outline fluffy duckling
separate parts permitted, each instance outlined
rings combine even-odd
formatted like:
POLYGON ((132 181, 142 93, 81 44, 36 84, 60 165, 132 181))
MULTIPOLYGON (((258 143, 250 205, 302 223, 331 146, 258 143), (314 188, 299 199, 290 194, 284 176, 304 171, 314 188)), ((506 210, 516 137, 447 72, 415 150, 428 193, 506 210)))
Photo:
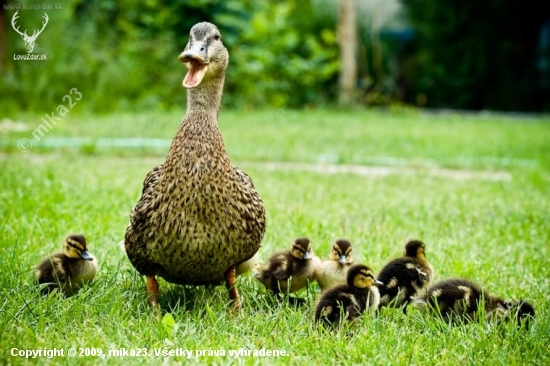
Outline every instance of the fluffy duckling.
POLYGON ((262 265, 258 267, 254 276, 259 281, 269 290, 277 295, 296 292, 305 287, 311 282, 315 280, 315 274, 314 270, 320 261, 318 257, 314 256, 309 238, 297 238, 289 251, 281 251, 274 254, 262 265))
POLYGON ((347 272, 353 263, 352 246, 348 240, 340 239, 333 244, 328 260, 323 260, 316 269, 316 278, 322 292, 324 292, 329 288, 338 285, 346 283, 347 272))
POLYGON ((474 319, 480 308, 483 307, 486 318, 491 322, 497 322, 509 320, 514 317, 519 327, 524 322, 528 328, 530 320, 534 319, 535 312, 532 306, 528 303, 522 300, 516 301, 505 301, 501 298, 492 296, 475 283, 465 279, 447 279, 431 286, 428 290, 426 295, 422 297, 414 299, 414 305, 421 308, 427 307, 431 310, 439 314, 446 322, 460 319, 463 321, 468 321, 474 319))
POLYGON ((323 321, 328 324, 337 325, 346 320, 353 322, 363 314, 368 309, 370 313, 375 312, 379 305, 380 297, 379 291, 375 284, 379 282, 374 277, 373 272, 370 268, 364 265, 358 264, 351 267, 347 274, 347 284, 341 285, 331 288, 322 295, 316 307, 315 314, 315 322, 323 321))
POLYGON ((87 249, 87 240, 83 235, 73 234, 65 238, 63 245, 63 252, 54 253, 42 260, 36 269, 36 276, 39 284, 44 284, 41 290, 42 294, 47 294, 59 288, 65 295, 71 295, 76 293, 83 284, 94 279, 97 272, 97 261, 94 256, 89 253, 87 249))
POLYGON ((411 240, 406 244, 403 257, 392 260, 381 270, 377 277, 382 283, 379 287, 381 299, 380 306, 386 306, 391 305, 397 307, 405 305, 404 311, 406 314, 406 307, 411 300, 411 297, 420 294, 427 288, 433 277, 433 268, 427 261, 425 255, 425 246, 423 242, 416 240, 411 240))

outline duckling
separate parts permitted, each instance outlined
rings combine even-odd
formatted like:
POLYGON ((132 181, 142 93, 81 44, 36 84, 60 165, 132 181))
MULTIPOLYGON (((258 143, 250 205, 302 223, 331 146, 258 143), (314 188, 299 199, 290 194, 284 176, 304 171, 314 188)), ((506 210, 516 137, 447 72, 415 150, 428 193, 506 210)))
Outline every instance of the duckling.
POLYGON ((406 314, 406 308, 412 297, 420 293, 425 290, 431 281, 434 273, 433 268, 427 261, 425 255, 425 246, 423 242, 416 240, 411 240, 406 244, 403 257, 392 260, 381 270, 377 277, 383 284, 379 285, 381 299, 380 306, 386 306, 391 305, 397 307, 405 305, 403 310, 406 314))
POLYGON ((316 307, 315 314, 315 323, 322 321, 329 324, 336 325, 340 324, 344 320, 354 322, 358 318, 368 309, 369 313, 373 313, 378 309, 380 298, 379 290, 375 285, 380 282, 374 278, 373 271, 365 265, 358 264, 350 267, 347 273, 347 284, 339 285, 331 288, 322 295, 316 307), (344 319, 340 317, 344 316, 344 319))
POLYGON ((163 163, 150 171, 145 178, 140 198, 132 211, 124 239, 126 252, 131 263, 141 275, 145 276, 149 303, 157 310, 159 301, 159 284, 156 277, 159 276, 170 282, 182 285, 225 285, 235 310, 240 309, 241 303, 236 284, 236 278, 239 266, 253 257, 259 249, 265 232, 265 207, 249 176, 231 163, 218 124, 218 119, 226 73, 229 62, 229 53, 223 43, 221 31, 213 23, 201 22, 191 28, 187 45, 178 58, 188 70, 182 84, 187 90, 187 111, 174 137, 163 163))
POLYGON ((87 251, 87 240, 83 235, 75 234, 71 234, 65 238, 63 245, 63 252, 54 253, 42 260, 36 269, 36 276, 39 284, 44 284, 41 290, 42 294, 47 294, 59 288, 64 294, 69 296, 76 293, 83 284, 93 280, 97 272, 97 259, 87 251))
POLYGON ((469 280, 456 278, 454 279, 448 279, 435 284, 429 288, 426 295, 421 297, 415 298, 413 304, 418 307, 423 308, 427 307, 441 316, 446 322, 459 320, 468 321, 474 319, 480 308, 483 307, 486 318, 489 322, 496 322, 505 321, 515 317, 518 327, 524 323, 528 328, 530 320, 534 319, 535 313, 534 309, 529 303, 522 300, 514 301, 505 301, 501 298, 492 296, 475 283, 469 280))
POLYGON ((270 257, 263 265, 257 267, 255 278, 259 281, 269 290, 277 295, 297 292, 315 280, 315 269, 320 260, 313 253, 309 238, 298 238, 294 242, 290 250, 277 252, 270 257))
POLYGON ((326 291, 327 289, 336 285, 345 284, 346 282, 347 272, 353 263, 352 248, 350 241, 343 239, 338 239, 333 245, 328 260, 323 260, 315 271, 317 280, 322 292, 326 291))

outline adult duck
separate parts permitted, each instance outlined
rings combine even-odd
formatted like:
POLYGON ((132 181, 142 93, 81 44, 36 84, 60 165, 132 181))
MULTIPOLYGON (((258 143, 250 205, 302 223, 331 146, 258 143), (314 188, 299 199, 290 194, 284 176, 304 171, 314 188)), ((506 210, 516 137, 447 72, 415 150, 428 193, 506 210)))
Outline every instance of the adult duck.
POLYGON ((150 305, 157 305, 159 300, 159 286, 156 275, 176 284, 204 285, 225 283, 229 291, 229 296, 238 310, 241 305, 235 282, 238 267, 252 258, 258 250, 265 231, 265 208, 248 175, 231 163, 218 126, 218 116, 229 55, 222 41, 221 34, 216 25, 206 22, 201 22, 192 27, 188 44, 178 58, 189 69, 182 83, 187 90, 187 112, 176 133, 164 162, 148 173, 145 179, 141 197, 131 214, 130 223, 125 234, 125 248, 130 261, 140 274, 146 276, 146 284, 150 305))

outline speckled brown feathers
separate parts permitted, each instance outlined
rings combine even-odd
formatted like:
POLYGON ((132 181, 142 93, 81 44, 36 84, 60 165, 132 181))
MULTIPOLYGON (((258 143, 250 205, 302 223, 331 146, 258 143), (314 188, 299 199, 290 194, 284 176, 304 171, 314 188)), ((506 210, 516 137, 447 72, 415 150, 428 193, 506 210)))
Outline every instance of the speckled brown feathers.
POLYGON ((339 325, 343 320, 353 321, 360 317, 368 309, 372 314, 378 308, 380 297, 378 289, 375 285, 375 279, 372 271, 369 267, 358 264, 351 267, 347 274, 347 284, 333 287, 324 293, 317 304, 315 312, 315 322, 323 322, 332 325, 339 325))
POLYGON ((505 301, 501 298, 492 296, 478 285, 468 280, 455 278, 442 281, 435 284, 428 289, 427 294, 423 297, 415 299, 415 305, 421 307, 427 306, 430 310, 440 315, 446 321, 469 321, 476 318, 482 305, 486 319, 495 322, 515 318, 519 326, 524 322, 528 324, 530 319, 534 318, 535 313, 533 307, 528 303, 524 301, 505 301))
POLYGON ((65 295, 71 295, 77 292, 82 285, 94 279, 97 272, 97 259, 87 251, 87 239, 83 236, 78 234, 74 234, 66 237, 63 244, 63 252, 55 253, 48 256, 39 263, 35 270, 37 281, 41 286, 41 290, 42 294, 47 294, 58 289, 65 295))
POLYGON ((252 257, 258 250, 265 231, 265 211, 264 206, 248 175, 231 164, 218 127, 217 120, 229 54, 221 42, 219 30, 211 23, 199 23, 192 28, 189 43, 180 58, 190 69, 183 84, 188 88, 188 105, 187 112, 177 131, 164 162, 149 173, 145 180, 141 198, 133 210, 125 238, 125 246, 129 259, 140 274, 152 277, 158 275, 173 283, 201 285, 213 283, 218 284, 224 280, 226 271, 252 257), (206 74, 196 85, 199 65, 206 74))
POLYGON ((415 240, 411 240, 406 244, 403 257, 390 261, 380 272, 376 278, 384 284, 379 286, 381 298, 380 303, 381 306, 393 305, 397 307, 408 304, 413 296, 420 294, 427 288, 433 277, 433 268, 427 261, 425 255, 425 245, 421 241, 415 240))

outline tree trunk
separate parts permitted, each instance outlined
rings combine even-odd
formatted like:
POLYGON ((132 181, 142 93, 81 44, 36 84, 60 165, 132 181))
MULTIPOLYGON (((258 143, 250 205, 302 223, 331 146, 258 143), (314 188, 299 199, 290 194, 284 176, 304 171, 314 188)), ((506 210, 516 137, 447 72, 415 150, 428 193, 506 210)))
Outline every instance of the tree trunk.
POLYGON ((341 65, 339 79, 339 92, 338 101, 340 105, 348 105, 354 103, 354 96, 356 87, 357 71, 356 55, 357 49, 357 34, 356 17, 355 0, 339 0, 338 38, 340 46, 340 57, 341 65))
POLYGON ((0 74, 3 74, 5 70, 7 59, 6 61, 7 35, 7 30, 6 12, 3 7, 7 4, 7 0, 0 0, 0 74))

